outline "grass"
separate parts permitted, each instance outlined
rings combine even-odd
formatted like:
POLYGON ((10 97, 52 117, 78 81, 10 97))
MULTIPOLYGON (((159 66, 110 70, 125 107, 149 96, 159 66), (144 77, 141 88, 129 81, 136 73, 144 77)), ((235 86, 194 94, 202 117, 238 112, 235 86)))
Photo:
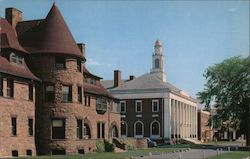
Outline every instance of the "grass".
MULTIPOLYGON (((149 154, 149 152, 172 152, 178 150, 180 150, 180 148, 151 148, 147 149, 142 149, 132 150, 122 153, 105 152, 103 153, 93 153, 82 155, 71 155, 73 156, 68 155, 44 156, 32 157, 32 159, 123 159, 127 157, 134 156, 148 156, 149 154)), ((30 157, 28 158, 23 157, 23 158, 20 157, 19 159, 31 159, 30 157)))
POLYGON ((250 152, 246 151, 234 151, 227 153, 217 156, 215 156, 207 158, 208 159, 241 159, 247 157, 249 157, 250 156, 250 152))

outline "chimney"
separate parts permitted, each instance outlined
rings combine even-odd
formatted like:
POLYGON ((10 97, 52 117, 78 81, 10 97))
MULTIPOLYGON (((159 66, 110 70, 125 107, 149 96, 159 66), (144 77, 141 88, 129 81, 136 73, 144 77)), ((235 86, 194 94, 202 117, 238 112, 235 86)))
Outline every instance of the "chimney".
MULTIPOLYGON (((83 57, 86 59, 85 54, 85 44, 82 43, 78 43, 77 45, 81 52, 83 57)), ((86 60, 83 65, 84 65, 84 68, 85 66, 86 62, 85 64, 86 60)))
POLYGON ((129 81, 134 80, 135 76, 131 75, 129 77, 129 81))
POLYGON ((10 23, 13 28, 15 28, 17 23, 21 21, 22 21, 22 12, 15 8, 6 8, 5 11, 5 19, 10 23))
POLYGON ((78 45, 78 47, 80 50, 84 58, 85 56, 85 44, 81 43, 76 44, 78 45))
POLYGON ((114 87, 119 87, 121 84, 121 72, 118 70, 114 70, 114 87))

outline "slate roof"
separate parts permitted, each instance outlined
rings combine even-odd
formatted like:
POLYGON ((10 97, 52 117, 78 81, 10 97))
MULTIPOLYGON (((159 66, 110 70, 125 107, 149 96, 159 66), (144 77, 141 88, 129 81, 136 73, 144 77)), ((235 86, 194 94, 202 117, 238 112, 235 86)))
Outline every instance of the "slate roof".
MULTIPOLYGON (((107 91, 101 83, 102 82, 97 82, 96 81, 96 85, 88 83, 84 83, 83 87, 85 92, 86 92, 98 95, 105 96, 110 98, 114 98, 111 93, 107 91)), ((102 80, 102 78, 95 75, 94 75, 88 71, 86 67, 83 67, 83 75, 86 75, 92 78, 94 78, 98 80, 99 81, 101 78, 102 80)))
MULTIPOLYGON (((0 48, 2 53, 4 51, 2 50, 11 49, 15 51, 13 52, 24 53, 24 55, 27 55, 28 53, 19 43, 14 29, 13 28, 8 22, 6 19, 2 18, 0 18, 0 24, 1 28, 0 37, 0 48)), ((18 66, 14 64, 11 64, 6 57, 0 56, 0 72, 3 73, 12 75, 24 78, 36 80, 39 80, 36 76, 32 74, 32 73, 28 68, 25 63, 22 66, 18 66)))
POLYGON ((0 35, 0 48, 3 49, 8 48, 16 50, 23 53, 27 53, 26 49, 25 51, 24 49, 19 43, 17 39, 17 37, 15 31, 11 25, 9 24, 7 20, 1 17, 0 18, 0 24, 1 28, 0 35))
POLYGON ((14 64, 9 63, 9 61, 4 57, 0 56, 0 72, 3 73, 9 74, 20 77, 30 79, 39 81, 39 79, 34 75, 31 72, 26 65, 25 63, 23 66, 17 66, 14 64))
POLYGON ((186 98, 195 102, 196 102, 196 99, 193 98, 184 93, 183 92, 182 90, 176 87, 170 83, 168 82, 164 82, 154 73, 147 73, 143 75, 138 77, 133 80, 123 80, 121 86, 115 88, 111 88, 113 87, 113 80, 102 81, 102 84, 106 87, 104 88, 109 88, 110 92, 113 94, 120 92, 127 91, 137 91, 135 92, 146 90, 168 90, 171 92, 184 98, 186 98), (111 82, 112 83, 112 87, 108 87, 111 86, 111 82))
POLYGON ((25 21, 19 22, 16 27, 17 32, 19 40, 22 46, 33 54, 38 53, 48 53, 63 54, 70 55, 82 58, 84 59, 84 58, 73 37, 64 20, 64 19, 59 10, 55 4, 54 3, 48 14, 46 18, 41 20, 25 21))

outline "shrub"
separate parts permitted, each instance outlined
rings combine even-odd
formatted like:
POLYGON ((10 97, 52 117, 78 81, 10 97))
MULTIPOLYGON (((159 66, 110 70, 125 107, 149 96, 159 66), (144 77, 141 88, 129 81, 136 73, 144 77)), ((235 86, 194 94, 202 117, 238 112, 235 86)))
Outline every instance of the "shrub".
POLYGON ((114 150, 114 146, 111 142, 110 144, 107 140, 104 140, 104 147, 106 152, 113 152, 114 150))
POLYGON ((128 150, 134 150, 135 148, 135 147, 133 139, 125 138, 121 139, 122 144, 123 143, 126 144, 128 150))
POLYGON ((105 146, 103 141, 99 140, 97 140, 96 143, 96 151, 99 152, 104 152, 105 150, 105 146))

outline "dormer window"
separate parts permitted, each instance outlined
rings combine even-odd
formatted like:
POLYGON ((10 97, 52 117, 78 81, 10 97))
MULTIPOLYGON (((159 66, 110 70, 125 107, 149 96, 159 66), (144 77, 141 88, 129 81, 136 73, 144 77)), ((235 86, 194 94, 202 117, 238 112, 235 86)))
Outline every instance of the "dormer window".
POLYGON ((96 79, 91 78, 91 84, 96 85, 96 79))
POLYGON ((66 67, 66 61, 65 57, 56 57, 55 60, 55 68, 58 69, 65 69, 66 67))
POLYGON ((24 61, 24 58, 23 57, 16 54, 12 52, 10 55, 10 63, 13 63, 19 65, 23 65, 24 61))

